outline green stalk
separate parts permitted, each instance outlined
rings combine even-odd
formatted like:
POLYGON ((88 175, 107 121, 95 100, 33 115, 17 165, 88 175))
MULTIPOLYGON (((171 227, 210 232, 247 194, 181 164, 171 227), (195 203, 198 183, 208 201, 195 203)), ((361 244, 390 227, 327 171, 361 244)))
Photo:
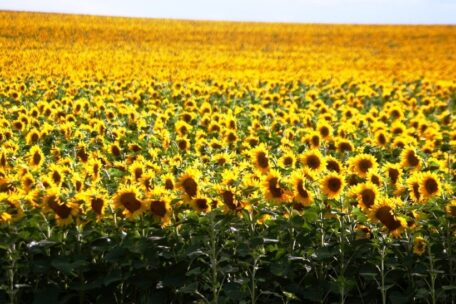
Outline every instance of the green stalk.
POLYGON ((210 246, 210 250, 209 255, 210 255, 211 277, 212 301, 212 303, 218 303, 218 289, 217 282, 218 284, 217 265, 218 263, 216 245, 216 240, 214 218, 214 212, 209 213, 210 225, 209 230, 210 246))

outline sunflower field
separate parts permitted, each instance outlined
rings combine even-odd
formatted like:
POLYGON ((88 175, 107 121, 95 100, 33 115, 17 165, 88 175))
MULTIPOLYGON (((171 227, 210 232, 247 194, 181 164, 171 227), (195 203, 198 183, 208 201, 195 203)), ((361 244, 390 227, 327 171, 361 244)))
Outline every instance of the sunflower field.
POLYGON ((456 27, 437 26, 347 26, 179 21, 0 12, 0 303, 456 303, 456 27))

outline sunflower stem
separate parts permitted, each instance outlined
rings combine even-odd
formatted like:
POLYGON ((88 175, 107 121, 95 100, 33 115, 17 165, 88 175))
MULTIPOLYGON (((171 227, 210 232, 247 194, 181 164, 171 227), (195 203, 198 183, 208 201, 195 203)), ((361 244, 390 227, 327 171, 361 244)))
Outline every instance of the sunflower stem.
POLYGON ((436 272, 434 268, 434 261, 431 250, 431 246, 427 246, 429 265, 430 283, 431 303, 433 304, 437 303, 436 302, 435 281, 437 276, 436 272))
POLYGON ((218 262, 217 258, 216 241, 214 217, 215 212, 210 212, 209 217, 209 221, 210 225, 209 228, 210 250, 210 255, 211 277, 212 300, 212 303, 218 303, 218 275, 217 266, 218 262))
POLYGON ((386 245, 383 243, 382 247, 380 251, 381 262, 380 267, 381 283, 381 287, 380 285, 382 300, 382 304, 386 304, 387 302, 387 291, 385 288, 385 261, 386 249, 386 245))

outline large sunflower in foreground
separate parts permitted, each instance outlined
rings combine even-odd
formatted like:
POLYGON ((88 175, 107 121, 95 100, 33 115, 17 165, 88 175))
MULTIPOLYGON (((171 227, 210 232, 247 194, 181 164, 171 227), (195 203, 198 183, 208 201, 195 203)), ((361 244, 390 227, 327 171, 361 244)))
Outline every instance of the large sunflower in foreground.
POLYGON ((369 213, 369 218, 374 222, 381 222, 391 235, 398 237, 406 226, 407 228, 407 223, 405 219, 395 214, 395 210, 396 206, 400 204, 397 200, 388 198, 383 199, 378 201, 371 209, 369 213))
POLYGON ((345 186, 345 182, 343 176, 339 174, 335 173, 330 173, 324 177, 320 184, 321 190, 327 197, 331 199, 338 198, 341 194, 345 186))
POLYGON ((114 208, 122 210, 122 214, 128 218, 133 218, 139 215, 145 210, 145 206, 143 201, 141 198, 139 190, 134 186, 127 186, 119 189, 114 196, 113 201, 114 208))

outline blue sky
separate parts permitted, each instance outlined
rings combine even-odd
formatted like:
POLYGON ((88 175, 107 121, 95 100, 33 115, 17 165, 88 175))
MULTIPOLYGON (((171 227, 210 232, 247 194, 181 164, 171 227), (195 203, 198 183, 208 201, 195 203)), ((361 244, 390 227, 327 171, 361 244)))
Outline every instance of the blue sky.
POLYGON ((75 0, 71 1, 61 0, 0 0, 0 10, 9 10, 76 13, 101 15, 166 18, 215 20, 258 21, 317 23, 328 23, 411 24, 456 24, 456 0, 148 0, 75 0))

